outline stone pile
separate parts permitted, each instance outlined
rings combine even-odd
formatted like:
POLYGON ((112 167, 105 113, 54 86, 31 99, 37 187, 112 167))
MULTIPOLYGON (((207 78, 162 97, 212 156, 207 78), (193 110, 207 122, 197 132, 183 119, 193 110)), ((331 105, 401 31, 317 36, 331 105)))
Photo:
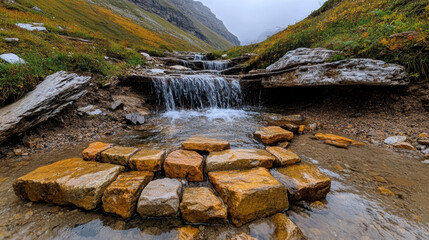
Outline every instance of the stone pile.
MULTIPOLYGON (((286 211, 289 206, 289 201, 315 201, 325 197, 330 189, 331 180, 314 166, 307 163, 301 163, 300 157, 291 151, 278 147, 268 146, 266 150, 260 149, 229 149, 230 145, 227 141, 192 137, 183 143, 183 149, 174 151, 168 154, 162 150, 142 149, 131 147, 114 146, 113 144, 97 142, 91 144, 82 153, 83 159, 77 158, 65 160, 39 168, 15 181, 14 186, 15 194, 25 200, 40 201, 62 205, 72 205, 92 211, 100 205, 104 212, 117 215, 123 218, 129 218, 138 213, 142 218, 163 217, 181 217, 187 222, 196 224, 217 223, 224 223, 228 221, 228 214, 233 224, 238 227, 258 219, 286 211), (187 182, 201 182, 206 180, 209 184, 190 187, 187 182), (209 153, 205 162, 203 155, 209 153), (274 165, 278 168, 271 169, 274 165)), ((292 139, 293 133, 275 128, 263 128, 254 135, 265 142, 274 143, 279 141, 292 139)), ((299 229, 284 214, 272 218, 276 221, 284 222, 291 226, 289 235, 300 234, 299 229)))

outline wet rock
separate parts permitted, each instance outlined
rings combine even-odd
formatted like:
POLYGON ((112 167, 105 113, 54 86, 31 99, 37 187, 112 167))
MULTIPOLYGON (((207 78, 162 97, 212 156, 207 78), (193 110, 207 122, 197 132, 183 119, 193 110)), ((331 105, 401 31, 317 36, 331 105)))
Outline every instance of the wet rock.
POLYGON ((117 164, 125 166, 129 166, 129 158, 138 150, 137 148, 129 147, 122 147, 116 146, 118 147, 113 147, 102 152, 101 155, 101 161, 107 163, 117 164))
POLYGON ((10 53, 5 53, 7 54, 2 54, 0 55, 0 59, 1 59, 6 62, 10 64, 25 64, 26 62, 18 56, 16 54, 10 53))
POLYGON ((331 134, 317 133, 316 135, 315 133, 315 138, 319 140, 324 140, 325 142, 326 143, 332 145, 336 145, 339 147, 343 147, 346 145, 361 146, 365 146, 365 143, 360 142, 347 138, 344 137, 331 134))
POLYGON ((197 239, 200 232, 200 230, 199 229, 188 225, 189 226, 186 226, 178 228, 178 235, 177 239, 180 240, 192 240, 197 239))
POLYGON ((124 104, 121 100, 117 100, 115 101, 110 105, 110 109, 114 111, 124 106, 124 104))
POLYGON ((157 150, 143 149, 133 155, 130 159, 129 164, 131 169, 139 171, 150 171, 154 172, 162 170, 161 169, 162 163, 164 159, 165 153, 165 151, 161 150, 157 150))
POLYGON ((267 219, 258 220, 255 222, 249 225, 250 231, 251 236, 257 239, 272 239, 293 240, 302 240, 306 239, 303 234, 301 230, 298 228, 296 224, 291 221, 284 213, 279 213, 267 219))
POLYGON ((278 146, 286 149, 290 144, 291 143, 284 141, 286 142, 280 142, 277 144, 278 146))
POLYGON ((84 107, 82 107, 77 109, 77 111, 88 115, 90 116, 94 116, 105 115, 105 113, 101 110, 96 107, 97 106, 92 105, 88 105, 84 107))
POLYGON ((252 237, 245 233, 239 233, 241 234, 237 234, 230 240, 259 240, 256 238, 252 237))
POLYGON ((15 25, 23 29, 30 31, 43 31, 47 32, 47 31, 46 27, 42 26, 45 24, 41 23, 28 23, 30 24, 22 23, 17 23, 15 25))
POLYGON ((203 170, 203 157, 199 154, 197 152, 184 150, 178 150, 169 154, 165 160, 164 164, 164 168, 166 176, 172 178, 185 178, 191 181, 204 181, 203 170))
POLYGON ((82 77, 75 74, 68 74, 65 72, 59 72, 49 76, 32 91, 18 101, 5 107, 0 109, 0 143, 11 137, 22 133, 32 127, 57 115, 66 107, 70 105, 86 93, 85 87, 89 84, 90 77, 82 77))
POLYGON ((182 183, 175 179, 164 178, 152 181, 144 188, 139 198, 137 210, 141 217, 175 217, 179 215, 179 210, 180 200, 182 189, 182 183))
POLYGON ((265 144, 272 144, 276 143, 280 141, 288 141, 292 140, 293 136, 293 133, 282 128, 277 126, 272 126, 268 127, 265 127, 254 133, 255 137, 265 144))
POLYGON ((126 114, 125 117, 126 120, 134 125, 141 125, 145 123, 145 117, 142 115, 138 113, 128 113, 130 114, 126 114))
POLYGON ((103 206, 103 210, 108 213, 112 213, 120 216, 123 218, 129 218, 133 216, 137 207, 137 201, 144 187, 152 180, 153 176, 153 172, 141 171, 134 171, 121 174, 116 179, 104 192, 102 199, 103 206))
POLYGON ((304 200, 312 202, 326 197, 327 193, 330 191, 331 183, 331 179, 320 171, 316 166, 310 164, 304 163, 299 163, 301 164, 292 165, 285 167, 271 170, 271 172, 275 178, 276 178, 286 186, 288 190, 289 194, 289 199, 292 201, 299 201, 304 200))
POLYGON ((392 145, 392 146, 398 149, 407 150, 416 151, 416 148, 414 146, 407 142, 397 142, 392 145))
POLYGON ((191 70, 189 68, 181 65, 173 65, 175 66, 170 66, 169 69, 181 71, 191 70))
POLYGON ((310 205, 310 207, 313 211, 314 209, 316 210, 320 210, 329 208, 322 202, 320 201, 314 201, 316 202, 312 202, 310 205))
POLYGON ((381 194, 387 196, 395 196, 394 192, 392 192, 392 191, 388 189, 383 187, 379 187, 378 189, 381 194))
POLYGON ((226 222, 227 218, 227 209, 220 198, 216 196, 212 189, 205 187, 200 187, 196 188, 186 188, 183 193, 182 201, 180 205, 182 216, 185 220, 191 223, 222 223, 226 222))
POLYGON ((94 142, 89 145, 89 147, 84 150, 83 149, 82 156, 83 154, 83 159, 89 161, 97 161, 100 157, 102 152, 112 147, 114 145, 112 144, 100 142, 94 142))
POLYGON ((266 150, 270 153, 276 157, 276 163, 282 166, 287 165, 295 164, 296 163, 301 162, 301 158, 296 154, 293 152, 289 150, 287 150, 281 147, 267 147, 266 150))
POLYGON ((225 150, 230 148, 230 143, 226 141, 210 138, 195 137, 191 137, 182 143, 182 147, 187 150, 208 151, 208 152, 225 150))
POLYGON ((234 171, 212 172, 208 173, 210 181, 214 186, 216 190, 227 205, 233 223, 238 227, 253 220, 286 210, 289 206, 286 187, 273 177, 267 169, 263 168, 257 168, 252 170, 234 171))
POLYGON ((391 136, 387 138, 384 141, 385 144, 392 145, 399 142, 404 142, 408 139, 407 138, 406 136, 391 136))
POLYGON ((280 59, 275 63, 267 67, 267 70, 272 71, 276 71, 289 68, 295 67, 301 65, 314 64, 318 64, 327 62, 330 58, 340 52, 321 48, 316 48, 312 49, 308 48, 299 48, 288 52, 280 59))
POLYGON ((268 152, 264 150, 260 149, 232 149, 219 152, 211 152, 208 156, 206 162, 206 172, 216 171, 237 170, 241 170, 260 167, 271 168, 276 158, 268 152))
POLYGON ((19 42, 19 38, 4 38, 4 41, 8 43, 14 43, 19 42))
POLYGON ((88 210, 93 210, 99 205, 104 191, 116 178, 124 169, 122 166, 85 161, 82 159, 74 158, 72 159, 62 160, 47 166, 41 167, 33 171, 28 174, 17 179, 13 185, 14 190, 17 196, 24 200, 29 200, 35 202, 41 201, 61 205, 73 205, 88 210))

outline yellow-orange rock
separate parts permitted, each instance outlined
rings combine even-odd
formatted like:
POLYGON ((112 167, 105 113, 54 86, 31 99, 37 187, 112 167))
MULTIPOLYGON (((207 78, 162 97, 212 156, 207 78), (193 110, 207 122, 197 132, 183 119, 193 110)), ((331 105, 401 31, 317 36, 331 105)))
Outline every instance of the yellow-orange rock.
POLYGON ((129 158, 138 150, 137 148, 129 147, 120 147, 116 146, 118 147, 113 147, 101 153, 101 161, 107 163, 117 164, 125 166, 128 166, 129 162, 129 158))
POLYGON ((289 150, 287 150, 281 147, 267 147, 266 150, 270 153, 276 157, 276 163, 282 166, 289 165, 301 162, 301 158, 296 154, 293 152, 289 150))
POLYGON ((344 144, 358 146, 364 146, 367 144, 360 142, 347 138, 331 134, 317 133, 316 135, 315 133, 315 138, 321 140, 333 142, 337 142, 339 144, 344 144))
POLYGON ((177 229, 178 233, 178 235, 177 239, 180 240, 192 240, 197 239, 198 235, 199 235, 200 231, 199 229, 188 225, 188 226, 181 227, 177 229))
POLYGON ((82 153, 84 160, 91 161, 97 161, 100 156, 101 152, 113 146, 111 144, 100 142, 94 142, 89 145, 89 147, 84 150, 83 151, 82 153))
POLYGON ((206 172, 216 171, 237 170, 241 170, 254 168, 259 167, 271 168, 275 160, 275 157, 266 151, 261 149, 232 149, 219 152, 211 152, 207 158, 206 163, 206 172))
POLYGON ((383 187, 379 187, 378 189, 381 194, 387 196, 395 196, 394 192, 392 192, 392 191, 388 189, 383 187))
POLYGON ((394 147, 398 149, 408 150, 415 151, 416 151, 416 148, 414 146, 407 142, 397 142, 399 143, 394 143, 393 146, 394 147))
POLYGON ((17 196, 25 200, 36 201, 42 201, 62 205, 72 205, 89 210, 95 209, 100 203, 104 191, 116 178, 123 169, 124 171, 124 167, 110 164, 106 164, 89 161, 85 161, 79 158, 73 158, 60 161, 47 166, 41 167, 17 179, 13 185, 14 190, 17 196))
POLYGON ((105 190, 102 198, 103 210, 108 213, 112 213, 120 216, 123 218, 128 218, 132 217, 136 210, 137 206, 137 201, 140 196, 141 192, 146 185, 152 180, 153 176, 153 172, 145 171, 134 171, 132 172, 127 172, 119 175, 115 181, 105 190))
POLYGON ((226 222, 227 218, 227 209, 220 198, 216 196, 212 189, 205 187, 198 187, 196 188, 186 188, 183 193, 182 200, 180 207, 181 212, 183 218, 187 221, 191 223, 221 223, 226 222))
POLYGON ((262 143, 267 144, 272 144, 276 143, 280 141, 289 141, 293 139, 294 135, 293 133, 282 128, 277 126, 268 126, 270 127, 265 127, 254 133, 255 137, 259 139, 262 143))
POLYGON ((287 194, 287 189, 284 185, 274 178, 266 168, 256 168, 256 169, 237 171, 209 172, 209 177, 210 181, 214 186, 216 190, 227 205, 233 223, 238 227, 253 220, 286 210, 289 206, 287 194))
POLYGON ((166 176, 172 178, 185 178, 191 181, 204 181, 203 168, 203 158, 201 155, 194 151, 181 150, 177 150, 169 154, 166 159, 164 163, 164 168, 166 176))
POLYGON ((220 151, 225 150, 230 148, 230 143, 226 141, 212 138, 192 137, 182 143, 182 147, 187 150, 206 151, 210 152, 215 151, 220 151))
POLYGON ((315 166, 310 164, 304 163, 297 164, 288 166, 282 168, 274 169, 271 172, 275 178, 276 178, 286 186, 288 190, 289 194, 289 200, 294 201, 306 200, 312 202, 313 202, 322 198, 325 198, 327 194, 330 190, 331 182, 330 178, 324 174, 315 166))
POLYGON ((245 233, 239 233, 241 234, 237 234, 230 240, 259 240, 256 238, 252 237, 245 233))
POLYGON ((303 234, 301 230, 297 226, 297 225, 290 220, 284 213, 279 213, 269 218, 259 220, 249 225, 250 231, 251 236, 257 239, 271 239, 292 240, 302 240, 306 239, 303 234), (266 228, 269 227, 269 229, 266 228))
POLYGON ((165 151, 161 150, 154 150, 144 149, 139 151, 132 156, 129 161, 130 168, 137 171, 150 171, 154 172, 162 170, 161 169, 162 163, 164 159, 165 153, 165 151))
POLYGON ((343 148, 347 149, 349 146, 349 144, 348 143, 340 142, 329 140, 325 140, 324 143, 328 145, 334 146, 339 148, 343 148))

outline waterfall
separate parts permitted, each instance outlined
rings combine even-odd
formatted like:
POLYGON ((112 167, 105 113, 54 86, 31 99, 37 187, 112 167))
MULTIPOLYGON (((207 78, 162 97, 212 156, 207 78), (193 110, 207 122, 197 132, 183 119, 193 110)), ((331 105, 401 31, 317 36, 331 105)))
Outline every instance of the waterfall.
POLYGON ((159 104, 164 104, 167 111, 181 110, 187 108, 200 110, 206 108, 221 108, 225 109, 229 108, 233 108, 241 106, 242 100, 242 94, 240 85, 238 81, 222 78, 224 77, 209 75, 185 75, 181 76, 175 76, 157 77, 152 80, 155 89, 159 104))
POLYGON ((215 70, 219 71, 224 70, 228 68, 229 62, 227 61, 203 61, 203 64, 204 70, 215 70))
POLYGON ((194 60, 197 61, 201 61, 205 60, 205 55, 197 54, 194 55, 194 60))

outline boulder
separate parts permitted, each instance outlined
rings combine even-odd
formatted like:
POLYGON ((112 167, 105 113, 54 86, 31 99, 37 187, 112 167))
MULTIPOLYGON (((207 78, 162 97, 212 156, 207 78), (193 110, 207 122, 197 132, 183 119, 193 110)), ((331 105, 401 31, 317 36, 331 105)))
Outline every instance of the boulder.
POLYGON ((285 167, 271 170, 272 175, 286 186, 288 190, 289 194, 289 200, 294 201, 299 201, 304 200, 312 202, 326 197, 327 194, 330 190, 331 185, 331 181, 329 177, 324 174, 315 166, 310 164, 304 163, 292 165, 285 167))
POLYGON ((119 100, 115 100, 112 104, 111 102, 110 109, 114 111, 124 106, 124 104, 121 100, 117 99, 119 100))
POLYGON ((302 65, 315 64, 325 63, 336 54, 340 52, 321 48, 299 48, 288 52, 281 58, 273 64, 267 67, 267 71, 277 71, 294 67, 302 65))
POLYGON ((83 149, 82 156, 83 154, 83 159, 89 161, 97 161, 100 157, 102 152, 112 147, 114 145, 112 144, 100 142, 94 142, 89 145, 89 147, 84 150, 83 149))
POLYGON ((137 206, 137 201, 144 187, 152 180, 153 176, 153 172, 143 171, 134 171, 120 174, 114 182, 105 190, 102 198, 103 208, 106 213, 110 213, 118 215, 124 218, 129 218, 133 216, 136 210, 137 206))
POLYGON ((137 148, 129 147, 121 147, 117 146, 109 149, 101 153, 101 161, 107 163, 117 164, 125 166, 129 166, 129 158, 138 150, 137 148))
POLYGON ((192 137, 182 143, 182 147, 187 150, 208 151, 208 152, 225 150, 230 148, 230 143, 226 141, 216 139, 212 138, 192 137))
POLYGON ((300 66, 296 68, 276 73, 267 74, 262 77, 261 85, 265 88, 278 88, 291 87, 314 86, 351 86, 355 85, 364 86, 403 86, 409 84, 409 79, 406 71, 404 67, 396 64, 388 64, 382 61, 369 59, 349 59, 340 61, 309 66, 300 66))
POLYGON ((77 158, 59 161, 50 165, 41 167, 17 179, 13 185, 14 190, 17 196, 24 200, 29 200, 35 202, 41 201, 61 205, 73 205, 88 210, 93 210, 99 205, 104 191, 116 178, 124 169, 124 167, 110 164, 105 164, 87 161, 77 158))
POLYGON ((186 188, 183 193, 182 201, 180 205, 180 209, 183 217, 187 222, 194 223, 222 223, 226 222, 227 218, 227 209, 220 198, 216 196, 212 189, 205 187, 198 187, 196 188, 186 188))
POLYGON ((145 117, 139 113, 128 113, 130 114, 126 114, 125 117, 126 121, 133 124, 134 125, 141 125, 145 123, 145 117))
POLYGON ((361 142, 360 142, 347 138, 344 137, 331 134, 317 133, 316 135, 315 133, 315 138, 319 140, 324 140, 325 142, 326 143, 331 145, 346 146, 350 145, 357 146, 363 146, 366 144, 361 142))
POLYGON ((287 188, 272 176, 268 170, 264 168, 250 169, 252 170, 235 171, 210 172, 209 177, 210 181, 214 186, 216 190, 227 205, 233 223, 238 227, 256 219, 274 214, 280 212, 285 211, 289 206, 287 195, 287 188))
POLYGON ((294 135, 293 133, 282 128, 277 126, 268 126, 270 127, 265 127, 254 133, 255 137, 259 139, 262 143, 267 144, 272 144, 276 143, 280 141, 288 141, 292 140, 294 135))
POLYGON ((8 43, 14 43, 19 42, 19 38, 4 38, 4 41, 8 43))
POLYGON ((306 239, 303 234, 301 230, 297 226, 297 225, 290 220, 284 213, 279 213, 269 218, 258 220, 251 224, 249 226, 251 236, 257 239, 264 239, 299 240, 304 240, 306 239))
POLYGON ((202 156, 196 152, 192 151, 182 150, 178 150, 169 154, 165 160, 164 164, 164 168, 166 176, 172 178, 185 178, 191 181, 204 181, 203 168, 203 156, 202 156))
POLYGON ((387 138, 384 141, 385 144, 392 145, 399 142, 404 142, 408 139, 407 138, 406 136, 391 136, 387 138))
POLYGON ((138 203, 137 210, 141 217, 175 217, 179 215, 179 208, 182 189, 182 183, 175 179, 164 178, 152 181, 144 188, 140 196, 138 203))
POLYGON ((254 168, 261 167, 267 168, 271 168, 275 160, 275 157, 266 151, 261 149, 232 149, 219 152, 211 152, 208 156, 206 162, 206 172, 216 171, 237 170, 241 170, 254 168))
POLYGON ((25 64, 26 62, 18 56, 16 54, 10 53, 5 53, 7 54, 2 54, 0 55, 0 59, 1 59, 6 62, 10 64, 25 64))
POLYGON ((41 23, 18 23, 14 25, 18 26, 17 27, 30 31, 35 31, 37 32, 42 31, 47 32, 47 31, 46 27, 42 26, 45 24, 41 23))
POLYGON ((287 150, 281 147, 267 147, 266 150, 270 153, 276 157, 276 162, 277 164, 282 166, 289 165, 301 162, 301 158, 296 154, 293 152, 289 150, 287 150))
POLYGON ((65 72, 59 72, 49 76, 32 91, 18 101, 5 107, 0 109, 0 143, 11 137, 22 133, 30 128, 59 114, 62 110, 88 92, 84 89, 88 85, 91 78, 79 76, 76 74, 68 74, 65 72))
POLYGON ((151 56, 147 53, 143 52, 139 53, 148 61, 152 61, 153 60, 151 56))
POLYGON ((129 161, 129 165, 131 169, 139 171, 150 171, 154 172, 162 170, 161 169, 162 163, 164 159, 165 153, 165 151, 161 150, 156 150, 144 149, 139 151, 132 156, 129 161))

